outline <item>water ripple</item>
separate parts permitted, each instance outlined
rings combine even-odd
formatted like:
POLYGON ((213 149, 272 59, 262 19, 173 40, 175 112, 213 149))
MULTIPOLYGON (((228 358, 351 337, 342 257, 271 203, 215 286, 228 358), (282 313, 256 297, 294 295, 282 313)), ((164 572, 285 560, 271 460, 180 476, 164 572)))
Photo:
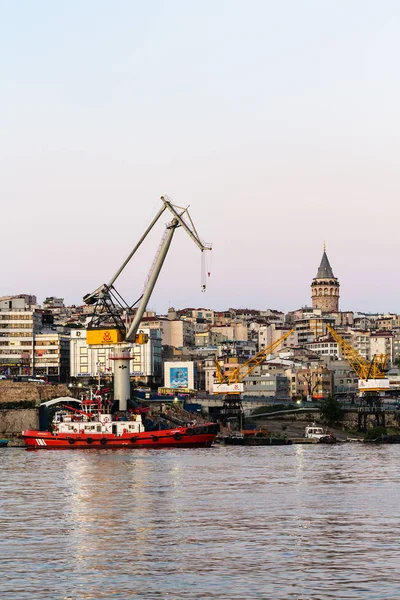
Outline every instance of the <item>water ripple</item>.
POLYGON ((350 444, 337 446, 295 446, 246 448, 217 446, 208 450, 65 451, 27 452, 16 449, 2 449, 2 488, 0 496, 1 531, 0 536, 0 599, 74 600, 136 598, 178 600, 191 599, 262 599, 267 598, 297 600, 358 599, 399 599, 397 579, 399 526, 397 465, 400 455, 400 446, 376 447, 350 444))

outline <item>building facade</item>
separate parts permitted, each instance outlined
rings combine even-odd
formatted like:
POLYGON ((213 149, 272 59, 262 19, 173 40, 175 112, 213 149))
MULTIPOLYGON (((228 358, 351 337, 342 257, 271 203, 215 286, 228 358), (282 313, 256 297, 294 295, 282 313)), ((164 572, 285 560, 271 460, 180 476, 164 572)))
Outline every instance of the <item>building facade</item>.
MULTIPOLYGON (((115 346, 90 347, 86 344, 86 329, 75 329, 71 331, 70 350, 70 377, 79 379, 101 377, 113 377, 113 362, 109 356, 115 354, 115 346)), ((160 385, 162 380, 161 336, 158 330, 142 328, 141 331, 149 336, 148 344, 130 344, 131 349, 130 374, 132 380, 149 384, 154 383, 160 385)))

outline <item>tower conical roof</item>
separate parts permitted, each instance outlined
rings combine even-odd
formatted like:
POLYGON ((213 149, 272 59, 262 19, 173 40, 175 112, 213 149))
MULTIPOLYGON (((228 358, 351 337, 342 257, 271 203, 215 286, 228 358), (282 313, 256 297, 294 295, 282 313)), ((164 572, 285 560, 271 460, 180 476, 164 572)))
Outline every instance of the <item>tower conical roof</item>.
POLYGON ((331 267, 325 250, 324 250, 321 262, 319 267, 318 270, 316 278, 334 278, 334 275, 331 267))

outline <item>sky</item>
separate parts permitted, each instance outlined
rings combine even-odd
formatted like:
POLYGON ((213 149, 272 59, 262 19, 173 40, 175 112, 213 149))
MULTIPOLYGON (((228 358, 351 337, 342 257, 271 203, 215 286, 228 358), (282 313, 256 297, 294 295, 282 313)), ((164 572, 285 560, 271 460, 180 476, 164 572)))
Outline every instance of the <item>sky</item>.
MULTIPOLYGON (((177 231, 148 307, 164 314, 169 307, 249 308, 291 310, 310 304, 310 285, 321 260, 324 240, 334 273, 340 282, 340 309, 373 312, 400 312, 398 288, 400 159, 400 80, 397 69, 400 52, 400 3, 389 0, 220 0, 78 1, 22 0, 0 3, 0 178, 1 182, 0 295, 32 293, 41 301, 47 296, 63 296, 67 303, 81 304, 83 295, 108 282, 161 206, 160 196, 167 194, 178 206, 188 207, 200 237, 213 245, 206 293, 201 293, 201 253, 183 229, 177 231)), ((168 219, 163 217, 115 284, 130 304, 140 296, 168 219)))

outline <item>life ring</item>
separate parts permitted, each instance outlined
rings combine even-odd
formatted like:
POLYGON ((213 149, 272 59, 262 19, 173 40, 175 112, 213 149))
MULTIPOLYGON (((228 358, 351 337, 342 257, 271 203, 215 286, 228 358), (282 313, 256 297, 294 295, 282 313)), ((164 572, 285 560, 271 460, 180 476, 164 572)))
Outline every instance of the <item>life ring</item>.
POLYGON ((152 435, 152 441, 157 442, 158 442, 159 438, 158 436, 152 435))
POLYGON ((71 444, 71 445, 75 443, 75 439, 69 438, 69 444, 71 444))
POLYGON ((75 433, 77 433, 77 428, 74 428, 73 431, 75 433))
POLYGON ((190 428, 189 427, 186 431, 186 435, 190 436, 194 434, 194 430, 190 428))
POLYGON ((93 439, 89 437, 90 438, 86 438, 88 439, 86 440, 88 444, 89 444, 93 443, 93 439))
POLYGON ((202 432, 205 433, 209 433, 208 426, 203 426, 202 428, 202 432))
POLYGON ((107 442, 107 438, 102 438, 100 441, 100 442, 102 445, 106 445, 107 442))
POLYGON ((131 439, 130 437, 130 442, 133 443, 134 443, 139 439, 136 437, 132 437, 131 439))
POLYGON ((109 422, 110 421, 109 417, 105 417, 103 421, 105 423, 109 422))
POLYGON ((177 440, 181 440, 182 438, 182 434, 178 432, 177 432, 173 434, 174 439, 177 440))
POLYGON ((202 432, 202 428, 200 427, 198 427, 194 429, 194 434, 196 435, 200 435, 202 432))

